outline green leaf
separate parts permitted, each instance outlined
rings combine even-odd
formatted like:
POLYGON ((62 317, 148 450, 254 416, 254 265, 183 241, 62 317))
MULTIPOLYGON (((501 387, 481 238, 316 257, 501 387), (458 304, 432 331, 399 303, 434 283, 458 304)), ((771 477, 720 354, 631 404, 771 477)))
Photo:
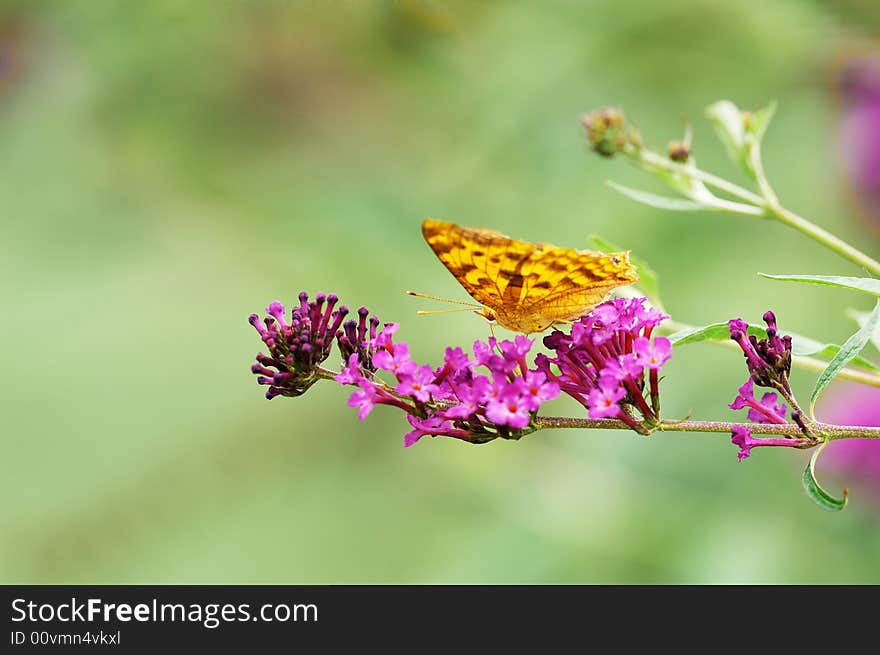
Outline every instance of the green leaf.
POLYGON ((750 135, 759 142, 762 140, 768 126, 774 115, 777 108, 777 102, 773 101, 763 108, 753 113, 748 119, 744 120, 744 126, 746 133, 750 135))
MULTIPOLYGON (((824 359, 831 359, 836 356, 842 350, 842 346, 831 343, 822 343, 809 338, 798 335, 792 334, 792 352, 794 355, 818 357, 824 359)), ((876 372, 880 373, 880 366, 869 360, 857 354, 852 360, 851 364, 876 372)))
POLYGON ((711 206, 691 200, 675 198, 672 198, 630 188, 607 180, 606 184, 613 189, 634 200, 643 204, 660 209, 678 211, 697 211, 711 209, 711 206))
MULTIPOLYGON (((688 328, 670 335, 669 339, 674 346, 678 346, 707 341, 725 341, 730 340, 729 324, 726 322, 721 323, 715 323, 700 327, 688 328)), ((760 338, 766 337, 766 331, 762 328, 755 326, 749 325, 748 333, 760 338)))
POLYGON ((834 357, 826 368, 820 375, 813 390, 810 401, 810 410, 811 416, 816 401, 821 393, 844 367, 858 355, 871 337, 880 322, 880 301, 879 299, 873 311, 863 326, 844 343, 840 350, 834 357))
POLYGON ((825 509, 831 511, 840 511, 846 506, 848 498, 848 489, 844 489, 842 499, 837 499, 822 488, 816 479, 815 474, 815 466, 820 454, 829 442, 825 441, 822 445, 817 448, 812 455, 809 462, 804 471, 802 480, 806 493, 816 504, 825 509))
MULTIPOLYGON (((659 292, 659 282, 657 273, 642 259, 630 252, 630 261, 639 276, 640 280, 635 286, 643 292, 651 304, 662 311, 663 307, 659 292)), ((618 252, 623 251, 626 249, 605 239, 598 235, 593 234, 588 237, 589 240, 595 248, 605 252, 618 252)))
POLYGON ((731 159, 748 170, 745 148, 745 127, 742 113, 732 101, 723 100, 706 107, 705 114, 714 125, 720 139, 725 146, 731 159))
POLYGON ((880 280, 873 278, 866 278, 839 276, 795 275, 773 275, 762 273, 757 273, 768 279, 783 281, 801 282, 810 284, 832 286, 852 289, 875 295, 880 296, 880 280))
POLYGON ((769 185, 764 178, 763 167, 760 160, 761 143, 765 132, 776 110, 776 103, 774 102, 754 113, 746 112, 742 114, 745 132, 744 162, 746 171, 752 179, 758 182, 762 189, 762 193, 766 195, 769 185))
MULTIPOLYGON (((690 328, 675 333, 669 337, 673 345, 677 346, 706 341, 726 341, 730 339, 728 322, 716 323, 701 327, 690 328)), ((810 356, 828 359, 835 357, 843 347, 836 344, 819 342, 813 339, 786 331, 785 334, 792 336, 792 354, 802 356, 810 356)), ((851 364, 876 372, 880 372, 880 366, 861 356, 856 356, 851 360, 851 364)), ((757 325, 749 324, 748 333, 762 339, 767 337, 765 329, 757 325)))
MULTIPOLYGON (((853 319, 861 327, 866 323, 871 314, 870 312, 864 312, 851 309, 846 311, 846 315, 853 319)), ((875 329, 870 339, 875 349, 880 351, 880 324, 875 329)))
POLYGON ((758 178, 755 160, 758 155, 763 137, 776 110, 776 102, 771 102, 765 107, 754 112, 743 112, 733 103, 727 100, 722 100, 707 107, 706 114, 715 127, 720 139, 724 144, 731 159, 738 163, 753 180, 758 178))

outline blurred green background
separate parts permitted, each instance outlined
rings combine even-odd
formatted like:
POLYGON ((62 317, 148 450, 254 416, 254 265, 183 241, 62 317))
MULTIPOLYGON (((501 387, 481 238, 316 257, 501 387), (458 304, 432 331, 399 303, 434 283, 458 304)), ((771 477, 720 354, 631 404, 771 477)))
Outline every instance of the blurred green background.
MULTIPOLYGON (((425 215, 498 229, 517 237, 583 248, 590 232, 629 247, 658 270, 667 308, 681 322, 702 323, 776 310, 784 328, 840 344, 854 328, 842 311, 865 301, 844 291, 761 281, 754 272, 857 274, 853 266, 783 226, 729 216, 667 213, 637 205, 602 185, 605 179, 655 189, 624 161, 600 159, 586 151, 578 114, 606 103, 623 107, 651 145, 662 150, 692 120, 700 165, 743 182, 702 116, 703 106, 723 97, 749 107, 780 101, 765 147, 767 170, 785 204, 877 255, 877 238, 849 205, 837 160, 834 74, 841 56, 871 46, 880 18, 873 2, 781 1, 407 2, 40 2, 0 2, 0 230, 2 395, 0 581, 8 583, 803 583, 880 582, 880 513, 861 496, 840 515, 820 511, 801 492, 802 454, 762 450, 740 465, 727 436, 670 433, 646 440, 628 433, 559 431, 476 447, 448 439, 426 439, 404 451, 402 415, 381 407, 363 424, 346 405, 348 391, 328 382, 299 399, 265 400, 248 369, 261 343, 245 319, 277 298, 289 303, 300 290, 337 292, 349 306, 367 305, 385 321, 398 321, 418 360, 437 362, 445 345, 468 345, 487 330, 474 316, 416 317, 428 303, 403 296, 406 288, 464 299, 464 293, 424 245, 418 225, 425 215)), ((738 354, 706 345, 682 349, 668 366, 664 408, 669 417, 725 418, 745 370, 738 354)), ((797 372, 797 390, 807 394, 815 376, 797 372)), ((576 411, 563 400, 552 413, 576 411)))

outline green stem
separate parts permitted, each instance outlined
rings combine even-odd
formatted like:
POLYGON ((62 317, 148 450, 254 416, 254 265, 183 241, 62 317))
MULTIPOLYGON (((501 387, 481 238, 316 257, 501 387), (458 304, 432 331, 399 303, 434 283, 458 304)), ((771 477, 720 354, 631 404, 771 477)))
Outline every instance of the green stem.
POLYGON ((753 162, 763 197, 724 179, 691 166, 686 166, 646 149, 637 150, 633 149, 629 154, 642 164, 687 176, 705 183, 751 204, 745 207, 736 203, 728 203, 719 209, 749 215, 775 219, 793 228, 863 268, 873 275, 880 278, 880 263, 843 240, 795 213, 780 206, 776 197, 766 180, 758 153, 753 162))
POLYGON ((687 166, 670 160, 651 151, 642 149, 635 156, 642 162, 652 166, 699 180, 752 204, 760 207, 765 204, 764 198, 724 179, 692 166, 687 166))
MULTIPOLYGON (((598 419, 540 416, 535 419, 536 429, 549 429, 562 428, 630 430, 633 429, 622 421, 615 419, 598 419)), ((683 432, 730 433, 733 427, 745 424, 740 422, 702 421, 689 420, 681 421, 663 420, 658 423, 654 429, 661 432, 683 432)), ((837 425, 815 422, 810 425, 817 433, 831 440, 850 438, 873 438, 880 439, 880 427, 873 427, 837 425)), ((803 432, 796 423, 775 424, 749 423, 746 425, 753 434, 776 435, 798 438, 804 438, 803 432)))
POLYGON ((804 218, 788 210, 777 205, 766 204, 765 209, 772 217, 804 234, 863 268, 873 275, 880 278, 880 263, 846 242, 804 218))
POLYGON ((756 139, 754 135, 747 135, 750 145, 749 149, 751 164, 759 189, 767 204, 771 206, 778 206, 779 202, 777 197, 765 175, 761 153, 760 139, 756 139))

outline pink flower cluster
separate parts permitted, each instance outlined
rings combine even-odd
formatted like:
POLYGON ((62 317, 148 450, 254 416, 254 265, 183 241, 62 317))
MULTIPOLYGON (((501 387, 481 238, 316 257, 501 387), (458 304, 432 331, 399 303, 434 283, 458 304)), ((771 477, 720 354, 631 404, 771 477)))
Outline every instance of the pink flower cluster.
POLYGON ((398 326, 391 322, 365 344, 360 353, 350 352, 345 368, 335 378, 338 383, 359 387, 349 398, 348 404, 359 409, 359 418, 365 419, 377 404, 387 404, 403 408, 413 429, 404 436, 404 446, 410 446, 426 435, 441 435, 477 442, 487 441, 497 437, 516 438, 525 432, 542 403, 559 395, 560 387, 548 379, 543 371, 529 370, 526 359, 533 342, 523 336, 498 343, 494 338, 473 343, 473 359, 460 348, 446 348, 443 364, 436 368, 412 361, 408 344, 392 340, 398 326), (367 368, 361 360, 367 352, 375 370, 390 373, 396 381, 392 384, 387 383, 367 368))
POLYGON ((258 332, 269 353, 258 353, 250 371, 257 376, 257 384, 268 386, 265 398, 270 399, 280 396, 298 396, 303 394, 319 379, 318 368, 330 355, 339 328, 348 312, 347 306, 342 305, 337 308, 338 298, 335 294, 318 293, 314 301, 309 301, 309 294, 304 291, 299 294, 299 303, 290 308, 289 313, 281 302, 275 300, 266 309, 267 316, 262 319, 256 314, 249 315, 249 322, 258 332))
POLYGON ((619 418, 639 430, 630 408, 636 408, 645 420, 653 421, 659 419, 659 369, 672 357, 672 344, 663 336, 651 338, 652 329, 668 317, 654 307, 645 306, 645 298, 627 299, 617 298, 598 305, 592 312, 573 324, 569 336, 557 330, 544 338, 544 345, 555 352, 555 358, 540 354, 536 361, 538 368, 551 380, 557 382, 562 390, 586 407, 591 418, 619 418), (651 406, 644 398, 646 386, 650 390, 651 406))
POLYGON ((412 429, 405 435, 404 446, 410 446, 426 435, 452 437, 479 444, 498 438, 516 439, 538 428, 537 414, 543 403, 566 392, 585 406, 591 418, 618 418, 636 431, 648 434, 659 418, 659 370, 671 356, 671 343, 664 337, 652 338, 651 331, 667 316, 646 305, 646 299, 615 299, 596 306, 591 313, 574 323, 567 334, 557 330, 543 340, 554 356, 540 354, 530 360, 533 341, 521 335, 509 340, 476 341, 470 354, 457 347, 446 347, 442 365, 435 367, 413 361, 408 343, 394 341, 399 324, 383 323, 363 306, 347 321, 348 310, 335 295, 318 294, 312 302, 304 291, 288 313, 280 302, 270 304, 262 321, 256 313, 248 318, 269 350, 268 354, 259 353, 252 368, 259 384, 269 386, 266 398, 301 395, 318 380, 332 378, 341 384, 356 387, 347 402, 363 421, 377 405, 388 405, 403 410, 412 429), (328 357, 335 341, 342 357, 343 369, 336 374, 321 365, 328 357))
MULTIPOLYGON (((740 318, 731 319, 728 323, 731 339, 739 345, 743 352, 749 373, 749 378, 738 390, 738 394, 729 407, 734 410, 748 408, 747 419, 757 423, 786 424, 787 405, 780 401, 776 392, 766 392, 758 402, 754 393, 754 384, 774 389, 789 400, 793 398, 789 381, 791 361, 792 337, 779 335, 775 314, 768 310, 763 317, 767 325, 765 339, 750 332, 750 325, 740 318)), ((801 440, 792 438, 754 438, 746 425, 736 425, 731 430, 731 442, 740 449, 737 455, 739 462, 749 457, 752 448, 764 446, 801 447, 801 440)), ((808 433, 801 416, 792 404, 791 420, 808 433)))

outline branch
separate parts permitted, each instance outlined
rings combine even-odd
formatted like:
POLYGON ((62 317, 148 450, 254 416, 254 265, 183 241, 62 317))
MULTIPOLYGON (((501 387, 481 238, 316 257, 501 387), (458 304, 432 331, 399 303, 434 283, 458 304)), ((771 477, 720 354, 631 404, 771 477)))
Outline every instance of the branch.
MULTIPOLYGON (((801 429, 796 423, 773 424, 713 421, 695 421, 691 420, 679 421, 663 420, 656 426, 655 431, 666 432, 687 432, 730 433, 734 426, 747 424, 750 431, 755 434, 776 435, 795 437, 804 437, 801 429)), ((599 419, 540 416, 534 420, 538 429, 568 428, 597 429, 631 430, 630 426, 618 419, 599 419)), ((815 422, 810 425, 817 433, 831 440, 846 438, 880 438, 880 427, 844 426, 815 422)))

